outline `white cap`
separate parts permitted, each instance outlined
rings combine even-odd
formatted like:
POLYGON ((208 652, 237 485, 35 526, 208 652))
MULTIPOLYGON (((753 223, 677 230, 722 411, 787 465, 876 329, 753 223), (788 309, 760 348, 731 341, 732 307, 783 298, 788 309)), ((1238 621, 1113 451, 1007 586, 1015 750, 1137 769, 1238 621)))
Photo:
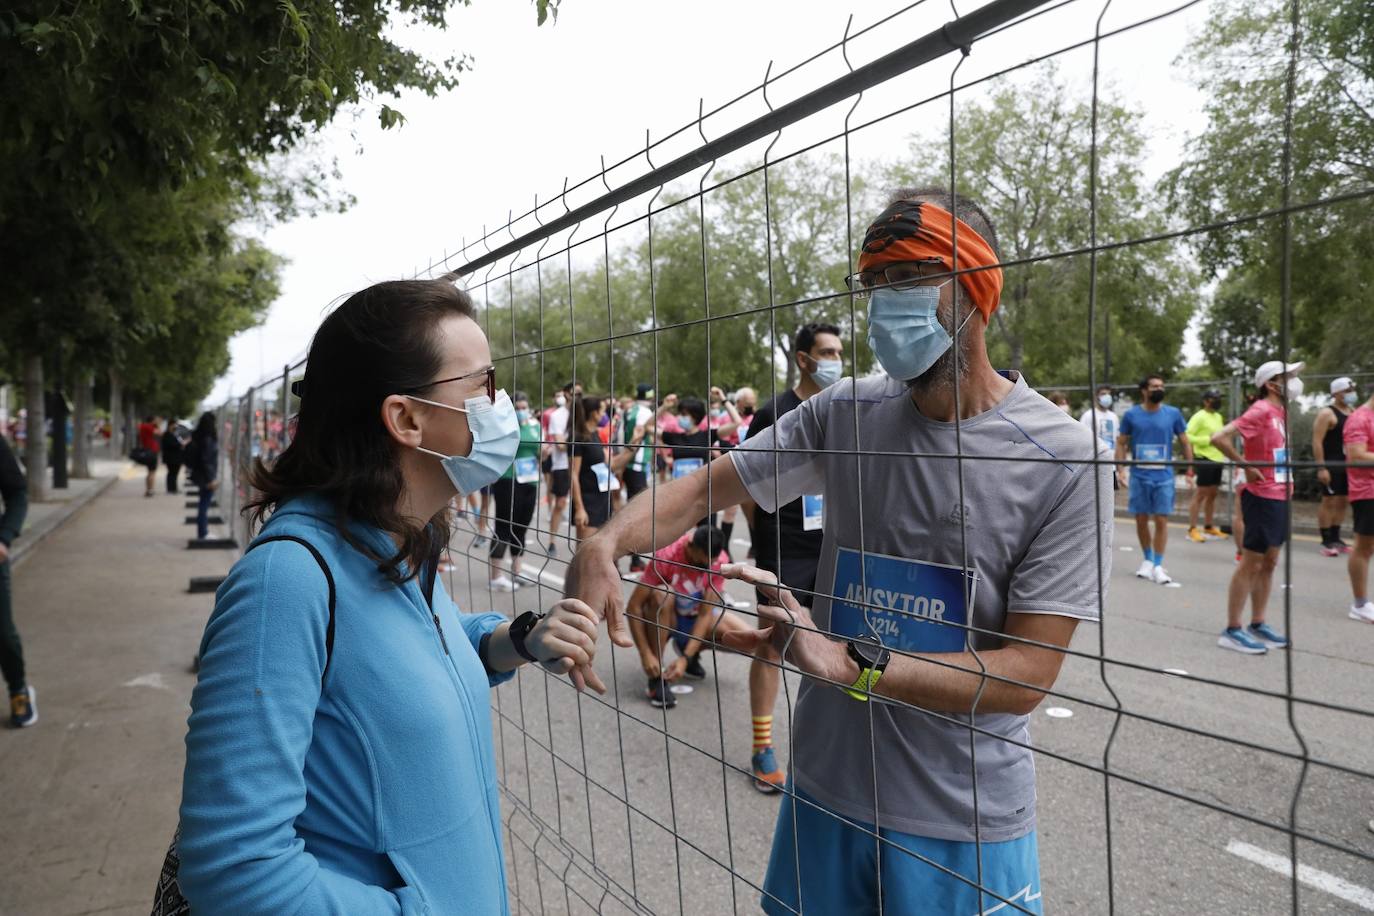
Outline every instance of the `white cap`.
POLYGON ((1300 372, 1306 367, 1304 362, 1285 363, 1279 360, 1271 360, 1261 365, 1257 370, 1254 377, 1254 383, 1256 387, 1262 386, 1277 375, 1288 374, 1300 372))
POLYGON ((1348 377, 1341 377, 1334 380, 1330 383, 1330 393, 1333 395, 1355 388, 1352 380, 1348 377))

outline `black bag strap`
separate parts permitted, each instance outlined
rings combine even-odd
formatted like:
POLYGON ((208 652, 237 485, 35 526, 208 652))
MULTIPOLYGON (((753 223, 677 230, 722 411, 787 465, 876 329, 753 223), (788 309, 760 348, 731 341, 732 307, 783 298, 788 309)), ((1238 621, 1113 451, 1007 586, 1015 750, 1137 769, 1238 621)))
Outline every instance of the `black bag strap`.
POLYGON ((422 572, 421 582, 423 595, 429 608, 433 611, 433 595, 437 574, 437 569, 443 549, 443 544, 436 541, 432 549, 428 562, 422 572))
POLYGON ((282 534, 263 537, 256 540, 245 550, 245 554, 260 545, 276 541, 293 541, 305 547, 315 559, 324 575, 328 586, 328 609, 329 613, 326 634, 326 662, 321 678, 322 683, 328 671, 332 656, 335 634, 335 615, 336 593, 335 582, 328 564, 315 546, 303 538, 294 535, 282 534))

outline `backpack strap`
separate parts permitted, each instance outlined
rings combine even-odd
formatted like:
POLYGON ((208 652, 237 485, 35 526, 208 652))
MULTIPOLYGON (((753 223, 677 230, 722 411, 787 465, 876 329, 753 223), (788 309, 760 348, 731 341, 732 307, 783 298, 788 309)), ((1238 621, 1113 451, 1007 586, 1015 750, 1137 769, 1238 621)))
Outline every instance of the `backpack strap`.
POLYGON ((335 635, 335 616, 336 594, 335 582, 328 564, 315 546, 303 538, 292 535, 283 534, 264 537, 256 540, 245 550, 245 554, 260 545, 276 541, 293 541, 305 547, 315 559, 324 575, 328 586, 328 609, 329 613, 326 632, 326 662, 321 678, 322 685, 331 661, 335 635))

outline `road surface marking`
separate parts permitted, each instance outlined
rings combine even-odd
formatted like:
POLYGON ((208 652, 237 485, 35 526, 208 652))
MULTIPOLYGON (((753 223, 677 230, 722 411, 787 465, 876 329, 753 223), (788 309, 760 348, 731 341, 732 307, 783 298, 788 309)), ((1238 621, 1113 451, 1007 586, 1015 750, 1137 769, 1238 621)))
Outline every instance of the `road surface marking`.
POLYGON ((157 672, 153 672, 132 679, 121 685, 124 687, 146 687, 154 689, 167 690, 171 689, 164 681, 162 674, 157 672))
POLYGON ((1073 711, 1067 708, 1061 707, 1047 707, 1044 712, 1049 716, 1055 718, 1068 718, 1073 716, 1073 711))
MULTIPOLYGON (((1332 895, 1368 911, 1374 911, 1374 891, 1347 881, 1337 876, 1300 863, 1298 867, 1298 880, 1302 883, 1332 895)), ((1292 862, 1286 855, 1279 855, 1247 843, 1232 839, 1226 848, 1230 853, 1289 878, 1292 873, 1292 862)))
POLYGON ((1163 672, 1167 674, 1181 676, 1185 676, 1189 673, 1186 670, 1178 668, 1164 668, 1163 672))

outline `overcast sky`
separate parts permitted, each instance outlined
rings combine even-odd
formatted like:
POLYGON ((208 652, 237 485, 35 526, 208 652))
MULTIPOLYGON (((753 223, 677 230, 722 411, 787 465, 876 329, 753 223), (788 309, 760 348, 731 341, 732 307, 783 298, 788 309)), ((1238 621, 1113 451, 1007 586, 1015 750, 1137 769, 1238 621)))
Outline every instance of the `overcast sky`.
MULTIPOLYGON (((709 110, 759 84, 771 59, 776 73, 839 41, 851 11, 856 31, 912 5, 904 1, 835 3, 831 0, 565 0, 557 22, 536 28, 533 5, 519 0, 473 0, 473 7, 453 12, 446 33, 400 27, 397 39, 437 57, 466 51, 475 61, 455 91, 435 99, 409 95, 396 104, 408 120, 400 130, 380 131, 374 107, 342 117, 320 139, 323 152, 338 159, 344 186, 358 201, 348 212, 275 225, 263 234, 268 245, 287 258, 281 295, 263 326, 240 335, 231 343, 232 365, 207 402, 217 404, 304 354, 313 330, 333 301, 373 282, 410 275, 505 222, 508 214, 557 195, 566 177, 579 180, 643 147, 646 128, 657 139, 695 118, 700 97, 709 110)), ((1102 83, 1142 114, 1149 145, 1144 171, 1152 179, 1177 162, 1185 136, 1202 128, 1200 98, 1175 60, 1205 19, 1208 3, 1114 0, 1103 21, 1103 33, 1183 5, 1184 11, 1102 43, 1102 83)), ((977 44, 957 74, 960 85, 1092 36, 1103 2, 1077 2, 977 44)), ((942 100, 853 135, 855 173, 911 153, 911 135, 938 131, 949 105, 942 100)), ((857 66, 920 36, 952 18, 949 0, 927 0, 850 44, 850 58, 857 66)), ((860 123, 946 89, 958 55, 952 54, 866 95, 853 121, 860 123)), ((839 54, 831 54, 769 89, 775 106, 845 72, 839 54)), ((777 154, 834 133, 842 124, 847 103, 784 133, 777 154)), ((1092 60, 1090 47, 1059 57, 1060 74, 1088 98, 1092 60)), ((704 125, 712 137, 765 111, 759 94, 704 125)), ((641 161, 610 176, 613 186, 630 177, 641 161)), ((956 94, 956 102, 977 100, 982 85, 956 94)), ((659 163, 687 147, 679 145, 654 157, 659 163)), ((964 15, 982 4, 954 0, 964 15)), ((1184 350, 1197 360, 1195 339, 1184 350)))

